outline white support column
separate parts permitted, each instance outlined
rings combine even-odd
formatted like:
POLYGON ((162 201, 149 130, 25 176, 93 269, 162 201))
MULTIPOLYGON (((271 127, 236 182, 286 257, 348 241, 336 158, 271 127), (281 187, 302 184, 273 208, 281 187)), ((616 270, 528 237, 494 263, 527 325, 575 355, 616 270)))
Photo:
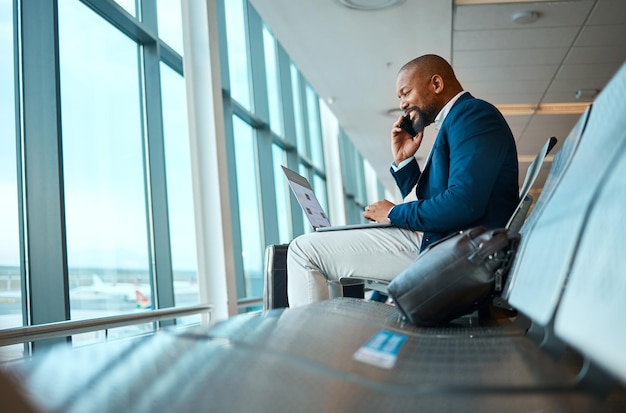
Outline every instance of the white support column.
POLYGON ((182 9, 184 49, 184 72, 187 90, 192 172, 196 229, 200 294, 201 301, 214 305, 211 321, 224 319, 237 313, 237 306, 232 228, 227 171, 226 144, 225 140, 217 24, 217 13, 215 1, 182 0, 182 9))

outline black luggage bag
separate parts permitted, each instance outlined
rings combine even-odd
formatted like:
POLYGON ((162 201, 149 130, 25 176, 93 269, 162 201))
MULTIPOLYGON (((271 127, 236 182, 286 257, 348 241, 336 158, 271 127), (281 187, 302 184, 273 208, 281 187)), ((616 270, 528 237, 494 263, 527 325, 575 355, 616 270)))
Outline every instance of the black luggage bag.
POLYGON ((270 245, 266 247, 265 252, 264 283, 263 306, 265 311, 275 308, 280 308, 289 307, 287 295, 287 256, 288 244, 278 244, 276 245, 270 245))

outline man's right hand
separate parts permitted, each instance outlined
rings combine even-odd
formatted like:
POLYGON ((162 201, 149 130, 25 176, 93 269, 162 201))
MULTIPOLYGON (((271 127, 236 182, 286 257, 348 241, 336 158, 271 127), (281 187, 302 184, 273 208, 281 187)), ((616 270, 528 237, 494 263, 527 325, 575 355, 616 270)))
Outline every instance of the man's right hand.
POLYGON ((423 131, 418 132, 417 136, 412 136, 400 127, 403 117, 401 115, 393 125, 391 133, 391 145, 392 153, 396 165, 399 165, 403 161, 415 155, 421 144, 423 136, 423 131))

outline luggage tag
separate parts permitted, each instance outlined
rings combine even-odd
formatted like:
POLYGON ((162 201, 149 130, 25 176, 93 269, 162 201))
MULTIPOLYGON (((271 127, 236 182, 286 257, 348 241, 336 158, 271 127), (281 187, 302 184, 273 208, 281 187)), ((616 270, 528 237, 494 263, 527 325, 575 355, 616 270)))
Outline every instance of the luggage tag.
POLYGON ((358 361, 376 366, 381 368, 390 369, 395 365, 399 351, 407 337, 403 335, 383 330, 375 335, 365 344, 354 353, 353 358, 358 361))

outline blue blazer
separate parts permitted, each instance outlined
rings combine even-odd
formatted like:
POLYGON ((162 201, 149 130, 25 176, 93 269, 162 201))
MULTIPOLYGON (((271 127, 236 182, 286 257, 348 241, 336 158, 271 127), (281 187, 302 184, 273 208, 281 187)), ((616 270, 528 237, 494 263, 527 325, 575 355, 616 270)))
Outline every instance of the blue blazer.
POLYGON ((391 172, 404 198, 416 186, 417 201, 395 205, 388 217, 394 225, 424 233, 421 247, 422 251, 430 244, 454 232, 481 225, 491 228, 504 227, 518 204, 518 162, 515 141, 508 125, 499 111, 491 104, 465 93, 456 101, 443 122, 423 171, 415 159, 396 172, 391 172))

